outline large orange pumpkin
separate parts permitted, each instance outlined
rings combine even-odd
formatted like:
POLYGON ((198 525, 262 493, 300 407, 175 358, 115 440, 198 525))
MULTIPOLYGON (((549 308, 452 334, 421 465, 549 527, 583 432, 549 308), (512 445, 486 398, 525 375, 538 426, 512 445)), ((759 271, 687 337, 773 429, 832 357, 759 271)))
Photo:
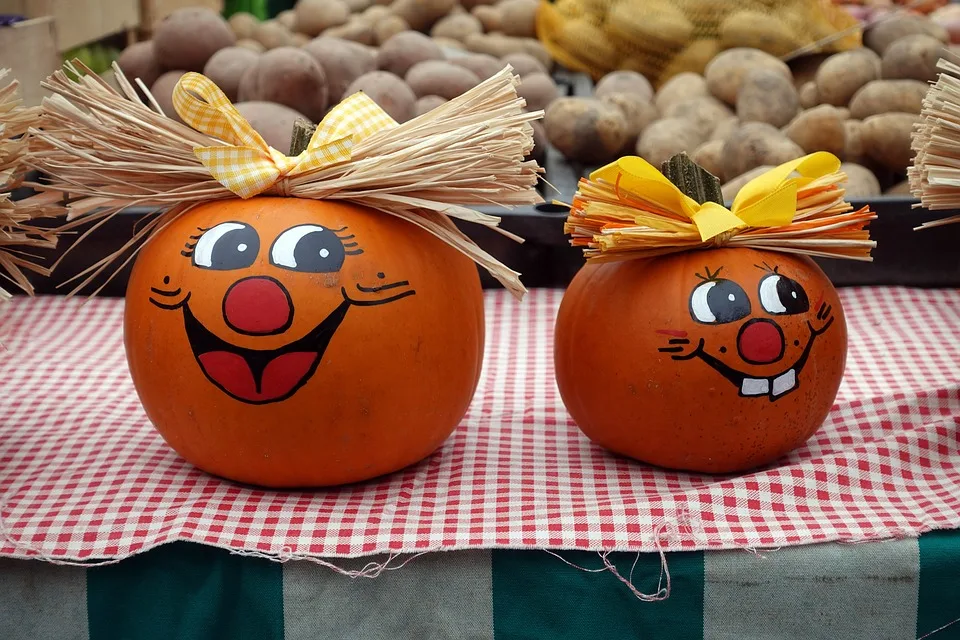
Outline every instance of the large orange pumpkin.
POLYGON ((818 266, 809 258, 743 248, 722 248, 586 266, 577 274, 563 298, 556 325, 555 361, 558 387, 569 413, 587 436, 608 449, 658 466, 702 472, 732 472, 767 464, 805 442, 821 426, 836 397, 845 365, 847 333, 838 293, 818 266))
POLYGON ((146 243, 133 270, 126 297, 125 344, 133 381, 148 417, 171 446, 187 460, 210 473, 243 482, 275 487, 334 485, 367 479, 413 464, 433 452, 459 423, 471 399, 481 370, 484 333, 482 293, 475 264, 454 249, 406 221, 356 205, 291 198, 259 197, 202 204, 175 219, 146 243))

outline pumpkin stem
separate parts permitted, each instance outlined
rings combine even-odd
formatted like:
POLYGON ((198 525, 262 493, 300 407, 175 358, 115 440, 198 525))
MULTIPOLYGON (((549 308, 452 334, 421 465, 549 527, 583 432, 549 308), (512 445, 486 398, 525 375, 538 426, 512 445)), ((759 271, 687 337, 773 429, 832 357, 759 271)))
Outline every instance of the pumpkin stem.
POLYGON ((661 171, 665 176, 685 194, 700 203, 713 202, 722 205, 724 204, 720 180, 693 161, 686 153, 681 152, 662 164, 661 171))
POLYGON ((306 149, 317 126, 305 118, 297 118, 294 123, 291 143, 290 154, 291 157, 298 155, 306 149))

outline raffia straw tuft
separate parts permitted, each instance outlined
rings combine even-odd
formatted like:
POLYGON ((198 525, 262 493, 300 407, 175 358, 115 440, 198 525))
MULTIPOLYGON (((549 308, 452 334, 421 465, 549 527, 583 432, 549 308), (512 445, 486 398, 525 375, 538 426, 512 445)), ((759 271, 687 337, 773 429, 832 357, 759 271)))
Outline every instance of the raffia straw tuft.
POLYGON ((644 200, 642 194, 631 193, 628 198, 622 198, 615 185, 605 182, 582 179, 565 226, 565 233, 571 234, 571 245, 584 247, 584 255, 589 261, 602 262, 657 256, 684 251, 713 248, 719 246, 744 247, 824 257, 871 261, 870 251, 877 244, 870 239, 867 224, 877 216, 868 207, 855 211, 844 199, 845 190, 839 186, 847 180, 845 173, 837 172, 815 180, 798 191, 797 213, 790 225, 775 227, 749 227, 731 231, 704 243, 693 221, 662 210, 644 200), (640 224, 638 219, 656 217, 661 230, 640 224))
MULTIPOLYGON (((281 180, 266 195, 285 195, 314 199, 349 200, 410 221, 462 252, 487 270, 519 298, 525 291, 518 274, 484 251, 454 225, 452 218, 491 227, 517 241, 523 240, 498 228, 501 219, 467 208, 488 205, 511 207, 542 202, 535 189, 541 170, 536 163, 522 160, 533 147, 532 121, 542 117, 542 112, 523 112, 524 102, 515 92, 519 79, 509 66, 475 88, 420 117, 368 137, 354 145, 350 161, 281 180)), ((70 225, 93 219, 102 221, 129 206, 173 207, 112 256, 85 272, 84 286, 171 219, 199 202, 237 197, 214 179, 193 153, 194 147, 225 144, 146 107, 115 64, 120 93, 79 63, 66 67, 81 76, 74 81, 61 69, 42 84, 55 95, 45 99, 39 126, 30 130, 33 141, 29 164, 51 177, 48 185, 37 187, 81 198, 69 205, 70 225)))
MULTIPOLYGON (((55 246, 57 232, 31 226, 30 221, 36 218, 57 215, 64 211, 55 205, 58 197, 46 197, 27 200, 13 201, 10 191, 21 185, 26 168, 24 163, 28 142, 22 135, 39 116, 39 109, 22 107, 18 94, 18 83, 15 79, 6 83, 5 78, 9 73, 9 69, 0 69, 0 275, 28 293, 33 293, 33 287, 25 275, 24 270, 45 274, 49 271, 35 262, 28 252, 33 248, 49 248, 55 246)), ((0 301, 8 298, 10 294, 0 286, 0 301)))
MULTIPOLYGON (((920 206, 932 210, 960 210, 960 64, 960 57, 947 51, 944 58, 940 59, 937 66, 943 71, 924 99, 920 122, 915 125, 911 148, 917 152, 912 165, 907 171, 912 194, 920 199, 920 206)), ((960 215, 954 215, 926 223, 917 228, 928 228, 960 221, 960 215)))

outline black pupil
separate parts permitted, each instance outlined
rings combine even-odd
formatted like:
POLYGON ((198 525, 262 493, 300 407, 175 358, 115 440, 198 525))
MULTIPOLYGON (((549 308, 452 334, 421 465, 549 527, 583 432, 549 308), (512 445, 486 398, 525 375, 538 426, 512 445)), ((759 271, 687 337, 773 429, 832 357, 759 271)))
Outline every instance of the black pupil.
POLYGON ((332 231, 324 229, 311 232, 303 236, 297 243, 294 249, 294 257, 298 271, 320 273, 337 272, 343 264, 345 255, 342 243, 332 231))
POLYGON ((228 231, 216 241, 211 253, 211 268, 221 270, 245 268, 251 266, 259 253, 259 236, 252 227, 246 226, 245 227, 228 231))
POLYGON ((776 286, 778 296, 782 304, 786 310, 785 314, 796 314, 803 313, 809 310, 809 301, 805 291, 799 283, 784 276, 780 276, 776 286))
POLYGON ((748 298, 743 288, 731 280, 718 280, 716 285, 707 292, 707 305, 715 317, 717 323, 725 323, 738 320, 750 314, 751 306, 748 298))

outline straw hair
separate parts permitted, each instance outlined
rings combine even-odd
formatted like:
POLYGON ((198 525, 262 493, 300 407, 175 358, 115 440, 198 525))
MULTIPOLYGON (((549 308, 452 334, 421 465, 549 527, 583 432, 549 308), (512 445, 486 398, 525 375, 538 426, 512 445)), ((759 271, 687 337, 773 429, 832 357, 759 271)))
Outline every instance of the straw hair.
MULTIPOLYGON (((30 248, 49 248, 55 246, 56 232, 31 226, 29 221, 35 218, 56 215, 63 211, 55 205, 56 197, 35 198, 29 201, 13 201, 9 192, 22 184, 25 171, 24 158, 26 154, 28 141, 22 136, 39 115, 39 109, 22 107, 18 95, 18 84, 17 80, 7 81, 8 69, 0 69, 0 275, 28 293, 33 293, 33 288, 23 271, 28 270, 47 275, 49 270, 38 265, 29 253, 30 248)), ((0 301, 9 297, 9 293, 0 286, 0 301)))
MULTIPOLYGON (((541 202, 535 188, 541 171, 535 162, 522 160, 533 147, 532 121, 542 117, 542 112, 524 113, 525 102, 515 94, 519 79, 508 65, 504 70, 459 97, 418 118, 374 134, 354 144, 350 160, 282 179, 264 194, 317 199, 348 200, 402 218, 422 228, 474 260, 519 297, 526 291, 515 273, 484 251, 455 226, 452 218, 491 227, 519 242, 523 240, 497 228, 500 218, 473 211, 468 206, 492 205, 510 207, 541 202)), ((227 144, 169 118, 143 104, 116 64, 119 92, 78 63, 65 65, 81 77, 74 81, 61 69, 42 84, 55 94, 45 99, 39 126, 30 130, 32 140, 29 164, 50 176, 49 184, 37 188, 65 192, 78 201, 70 203, 68 229, 80 220, 103 220, 130 206, 173 207, 147 223, 125 247, 82 273, 81 288, 177 215, 202 202, 237 197, 217 181, 194 154, 194 148, 227 144)))
MULTIPOLYGON (((920 199, 920 206, 932 210, 955 210, 960 208, 960 65, 960 57, 947 51, 946 57, 939 60, 937 67, 943 71, 924 99, 920 122, 915 127, 911 148, 917 152, 913 164, 907 171, 912 194, 920 199)), ((960 215, 954 215, 926 223, 917 228, 927 228, 960 221, 960 215)))
POLYGON ((662 210, 643 198, 643 194, 630 193, 628 198, 623 197, 616 185, 601 181, 582 179, 565 226, 565 232, 571 235, 571 244, 582 247, 588 261, 602 262, 654 256, 721 246, 744 247, 824 257, 871 261, 870 252, 876 243, 870 239, 867 224, 877 216, 866 207, 854 212, 852 206, 844 201, 845 190, 839 186, 848 179, 842 172, 835 172, 812 181, 797 191, 797 211, 790 225, 771 227, 746 227, 729 231, 705 242, 693 221, 675 213, 662 210), (656 227, 637 223, 641 218, 657 220, 656 227))

